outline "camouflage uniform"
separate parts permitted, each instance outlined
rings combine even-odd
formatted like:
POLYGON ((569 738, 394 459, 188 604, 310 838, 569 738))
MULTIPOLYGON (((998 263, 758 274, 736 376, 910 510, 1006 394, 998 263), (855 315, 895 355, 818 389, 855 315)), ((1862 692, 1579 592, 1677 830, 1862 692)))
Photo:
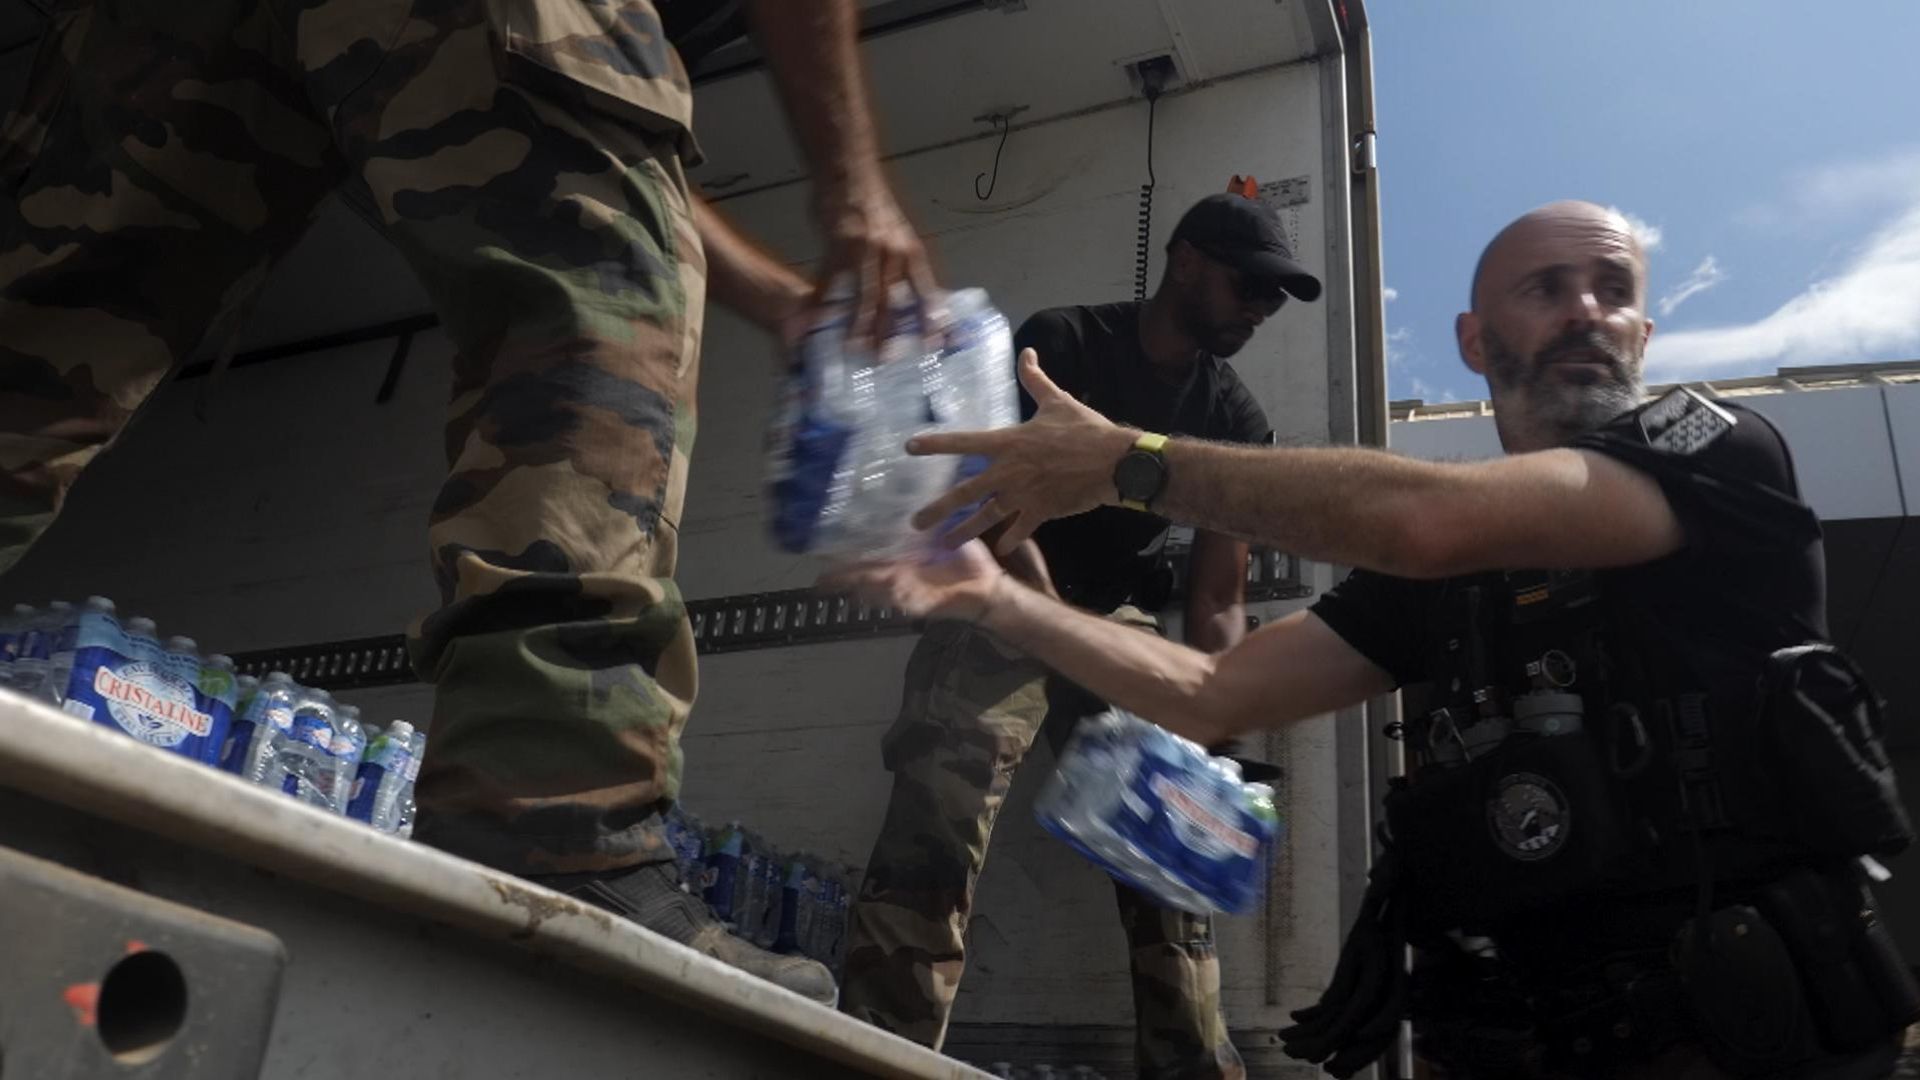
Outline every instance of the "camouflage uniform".
POLYGON ((320 200, 339 185, 407 257, 458 347, 445 440, 451 472, 431 512, 428 540, 443 605, 412 628, 417 668, 437 685, 432 747, 419 783, 422 839, 513 872, 594 870, 668 860, 657 813, 676 794, 682 765, 677 740, 695 692, 695 652, 672 572, 690 448, 705 270, 681 165, 691 151, 691 87, 647 0, 56 0, 25 103, 0 134, 0 568, 11 564, 54 515, 83 466, 110 442, 161 380, 221 327, 303 232, 320 200))
MULTIPOLYGON (((883 741, 883 760, 895 778, 889 806, 850 919, 841 1008, 861 1019, 934 1048, 942 1043, 965 963, 965 934, 991 831, 1022 759, 1043 727, 1057 755, 1077 718, 1101 707, 1083 690, 1049 675, 1047 668, 978 627, 944 621, 929 625, 908 663, 901 713, 883 741)), ((1163 908, 1142 894, 1115 883, 1116 900, 1129 942, 1136 1025, 1136 1066, 1141 1078, 1243 1078, 1245 1069, 1229 1039, 1220 1001, 1220 976, 1210 918, 1163 908)), ((1157 621, 1133 607, 1122 607, 1110 619, 1156 631, 1157 621)))

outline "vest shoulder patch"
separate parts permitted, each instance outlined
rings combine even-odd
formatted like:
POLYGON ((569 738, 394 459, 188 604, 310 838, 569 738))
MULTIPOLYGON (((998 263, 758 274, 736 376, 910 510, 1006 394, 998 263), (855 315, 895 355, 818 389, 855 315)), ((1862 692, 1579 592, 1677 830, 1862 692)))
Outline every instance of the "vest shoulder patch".
POLYGON ((1684 456, 1694 455, 1724 437, 1739 422, 1732 413, 1690 389, 1676 387, 1645 408, 1637 420, 1649 445, 1664 452, 1684 456))

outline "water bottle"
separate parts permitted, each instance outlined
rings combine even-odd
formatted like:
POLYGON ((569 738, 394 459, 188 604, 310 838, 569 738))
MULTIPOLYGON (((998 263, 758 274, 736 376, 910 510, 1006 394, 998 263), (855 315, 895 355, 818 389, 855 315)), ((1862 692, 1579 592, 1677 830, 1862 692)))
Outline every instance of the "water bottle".
POLYGON ((32 626, 38 612, 29 605, 22 603, 14 605, 7 615, 0 619, 0 688, 11 688, 13 684, 13 666, 20 653, 25 637, 32 626))
POLYGON ((780 936, 774 939, 774 952, 779 953, 797 953, 814 931, 814 872, 805 859, 794 859, 787 866, 787 878, 780 891, 780 936))
POLYGON ((340 815, 347 814, 354 779, 368 744, 364 729, 359 720, 360 710, 352 705, 337 705, 333 735, 330 745, 330 769, 322 774, 323 785, 329 805, 340 815))
MULTIPOLYGON (((77 615, 63 631, 51 649, 44 697, 56 705, 62 705, 73 691, 73 678, 76 666, 82 628, 102 615, 107 616, 117 630, 117 621, 111 620, 116 608, 110 599, 91 595, 86 599, 77 615)), ((93 672, 87 671, 84 676, 87 683, 91 682, 93 672)))
POLYGON ((251 783, 266 785, 277 759, 278 739, 291 734, 293 709, 297 688, 286 671, 273 671, 259 683, 235 718, 220 767, 251 783))
POLYGON ((250 675, 240 675, 235 678, 235 701, 231 714, 226 736, 214 761, 216 767, 231 772, 239 771, 231 765, 241 740, 251 737, 253 727, 244 719, 260 687, 260 679, 250 675))
POLYGON ((24 695, 42 700, 51 700, 52 696, 48 688, 52 652, 73 623, 74 615, 72 605, 64 601, 51 601, 45 611, 39 613, 24 636, 21 651, 13 663, 13 688, 24 695))
POLYGON ((335 710, 331 697, 323 690, 300 688, 294 696, 291 732, 276 740, 276 769, 282 791, 309 805, 332 812, 338 812, 330 797, 335 767, 332 748, 335 731, 335 710))
POLYGON ((347 807, 348 816, 367 823, 383 832, 397 832, 404 801, 410 792, 409 769, 413 751, 414 728, 408 721, 396 720, 368 744, 368 749, 359 766, 347 807))
POLYGON ((742 849, 737 869, 736 908, 734 923, 736 935, 749 935, 762 918, 766 901, 763 867, 766 857, 766 847, 758 836, 751 832, 743 834, 742 849))
POLYGON ((765 898, 757 925, 752 928, 750 940, 764 948, 772 948, 778 938, 782 920, 783 903, 782 898, 783 883, 786 875, 787 858, 776 851, 770 850, 761 867, 762 891, 765 898))
POLYGON ((426 731, 416 728, 411 739, 412 753, 407 765, 404 805, 400 815, 397 832, 403 838, 411 837, 415 815, 415 789, 427 749, 428 738, 426 731))
POLYGON ((410 838, 412 834, 416 812, 416 804, 414 795, 409 791, 401 810, 395 831, 396 835, 404 839, 410 838))
POLYGON ((738 881, 738 868, 745 837, 737 821, 729 821, 708 848, 707 863, 710 881, 705 891, 705 900, 720 919, 731 926, 736 925, 736 895, 743 892, 738 881))
POLYGON ((195 639, 175 634, 164 642, 156 679, 151 680, 159 685, 161 695, 181 702, 184 707, 181 722, 186 729, 185 735, 173 748, 184 756, 206 761, 217 754, 225 739, 225 730, 215 731, 215 714, 206 699, 202 686, 203 665, 195 639))
POLYGON ((45 679, 39 693, 41 699, 57 706, 63 703, 68 696, 69 682, 74 669, 81 623, 88 614, 104 612, 110 616, 114 610, 113 602, 103 597, 91 596, 86 599, 78 610, 70 610, 68 618, 60 625, 50 644, 45 679))
POLYGON ((228 743, 240 688, 232 657, 222 654, 212 654, 201 665, 199 686, 203 707, 210 717, 210 731, 202 742, 200 758, 206 764, 218 767, 228 743))
POLYGON ((124 627, 130 645, 129 660, 160 664, 164 656, 164 652, 160 645, 155 621, 145 616, 135 616, 126 620, 124 627))

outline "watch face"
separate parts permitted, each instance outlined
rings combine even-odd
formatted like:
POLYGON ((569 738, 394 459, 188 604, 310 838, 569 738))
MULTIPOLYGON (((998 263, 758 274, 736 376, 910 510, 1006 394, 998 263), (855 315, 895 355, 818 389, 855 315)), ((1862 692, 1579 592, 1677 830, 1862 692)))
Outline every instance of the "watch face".
POLYGON ((1144 503, 1151 501, 1159 493, 1164 477, 1164 463, 1158 455, 1149 452, 1135 449, 1124 456, 1116 467, 1114 478, 1117 491, 1122 498, 1129 501, 1144 503))

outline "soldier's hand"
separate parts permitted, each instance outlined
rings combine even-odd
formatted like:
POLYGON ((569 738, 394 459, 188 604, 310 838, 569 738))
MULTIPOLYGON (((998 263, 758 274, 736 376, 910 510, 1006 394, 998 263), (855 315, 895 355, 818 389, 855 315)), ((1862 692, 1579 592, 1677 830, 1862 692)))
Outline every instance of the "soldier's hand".
POLYGON ((938 288, 925 247, 889 189, 873 184, 862 189, 825 195, 818 213, 827 248, 813 295, 816 305, 835 278, 846 273, 854 283, 853 322, 848 335, 854 344, 872 344, 884 336, 889 318, 890 294, 896 284, 904 284, 919 301, 923 319, 937 323, 941 314, 934 308, 938 288))
POLYGON ((1006 586, 1008 576, 981 542, 973 542, 955 550, 893 560, 861 562, 837 567, 821 577, 821 588, 852 591, 866 602, 893 607, 911 618, 936 617, 976 621, 986 612, 997 589, 1006 586))

